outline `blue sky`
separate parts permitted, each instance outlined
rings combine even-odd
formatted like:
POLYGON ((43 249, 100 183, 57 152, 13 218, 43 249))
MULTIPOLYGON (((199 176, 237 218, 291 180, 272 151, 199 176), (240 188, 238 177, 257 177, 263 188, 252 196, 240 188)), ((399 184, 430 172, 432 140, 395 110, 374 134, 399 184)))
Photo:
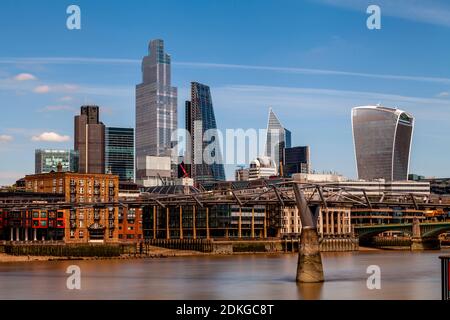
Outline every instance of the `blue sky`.
MULTIPOLYGON (((190 80, 210 85, 219 129, 236 128, 265 128, 270 105, 284 125, 292 131, 294 145, 310 145, 313 168, 318 171, 333 170, 352 178, 356 176, 349 110, 354 106, 380 103, 408 111, 416 117, 410 171, 428 176, 449 176, 450 146, 450 14, 450 4, 446 1, 387 1, 327 0, 285 1, 252 0, 242 1, 222 0, 166 1, 39 1, 1 0, 0 8, 0 185, 7 184, 34 170, 34 148, 73 148, 73 117, 84 103, 98 104, 102 109, 102 121, 109 126, 134 127, 134 86, 141 80, 139 60, 147 53, 148 40, 162 37, 172 58, 172 79, 179 92, 179 125, 184 126, 184 101, 188 98, 190 80), (75 3, 81 7, 82 30, 66 29, 66 7, 75 3), (379 4, 383 21, 381 30, 368 30, 366 26, 368 4, 379 4), (57 135, 41 135, 50 131, 57 135)), ((227 174, 232 176, 232 168, 227 168, 227 174)))

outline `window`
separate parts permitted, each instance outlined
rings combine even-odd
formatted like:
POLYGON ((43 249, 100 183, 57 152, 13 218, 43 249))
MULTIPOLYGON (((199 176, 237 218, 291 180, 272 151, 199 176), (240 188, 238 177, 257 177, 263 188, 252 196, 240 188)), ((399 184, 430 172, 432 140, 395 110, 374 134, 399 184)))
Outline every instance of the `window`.
POLYGON ((79 227, 82 228, 84 227, 84 221, 80 220, 79 223, 79 227))
POLYGON ((40 221, 40 226, 44 226, 43 227, 47 226, 47 221, 43 220, 40 221))
POLYGON ((75 237, 75 231, 74 230, 70 230, 70 237, 73 238, 75 237))
POLYGON ((47 217, 47 213, 43 211, 42 213, 41 211, 40 217, 42 218, 46 218, 47 217))
POLYGON ((39 218, 39 212, 33 212, 33 218, 39 218))
POLYGON ((84 236, 84 231, 81 231, 80 229, 79 234, 79 238, 83 238, 84 236))

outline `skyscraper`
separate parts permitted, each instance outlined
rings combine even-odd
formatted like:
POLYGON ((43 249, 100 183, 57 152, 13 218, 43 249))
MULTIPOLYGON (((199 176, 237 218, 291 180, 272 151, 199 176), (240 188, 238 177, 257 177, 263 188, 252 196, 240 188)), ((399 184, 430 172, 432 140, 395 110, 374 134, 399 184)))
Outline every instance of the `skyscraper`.
POLYGON ((79 154, 79 173, 97 173, 101 174, 105 173, 105 127, 103 123, 99 121, 99 106, 81 106, 81 115, 75 116, 74 135, 74 148, 79 154))
POLYGON ((171 140, 172 132, 177 129, 177 88, 171 86, 171 58, 164 50, 164 44, 163 40, 158 39, 150 41, 149 46, 149 54, 143 58, 141 67, 142 75, 142 83, 136 86, 136 179, 140 181, 146 179, 149 171, 145 166, 147 156, 166 157, 170 157, 174 146, 171 140))
POLYGON ((220 180, 225 180, 225 174, 219 142, 216 135, 204 138, 205 132, 209 130, 217 130, 216 120, 215 118, 210 89, 207 85, 202 84, 195 82, 191 82, 191 101, 186 101, 186 129, 190 135, 190 139, 187 143, 186 157, 186 161, 191 178, 196 182, 210 182, 220 180), (205 152, 210 159, 204 159, 205 152))
POLYGON ((107 127, 105 134, 105 152, 106 172, 108 172, 119 176, 119 180, 124 181, 132 181, 134 178, 134 128, 127 128, 107 127))
POLYGON ((272 159, 276 165, 279 174, 282 174, 281 169, 285 162, 284 153, 285 148, 291 148, 291 132, 283 127, 281 123, 271 108, 269 110, 269 114, 267 130, 266 149, 266 155, 272 159))
POLYGON ((36 149, 35 152, 35 174, 48 173, 52 171, 57 172, 59 163, 61 166, 62 172, 78 172, 78 153, 73 150, 66 150, 44 149, 36 149))
POLYGON ((361 106, 352 109, 352 123, 354 143, 358 175, 359 179, 369 180, 381 178, 390 181, 407 180, 408 176, 410 153, 414 123, 414 118, 409 114, 402 110, 377 106, 361 106))
POLYGON ((284 176, 289 177, 296 173, 310 173, 310 153, 309 146, 296 146, 298 147, 285 148, 285 153, 284 176))

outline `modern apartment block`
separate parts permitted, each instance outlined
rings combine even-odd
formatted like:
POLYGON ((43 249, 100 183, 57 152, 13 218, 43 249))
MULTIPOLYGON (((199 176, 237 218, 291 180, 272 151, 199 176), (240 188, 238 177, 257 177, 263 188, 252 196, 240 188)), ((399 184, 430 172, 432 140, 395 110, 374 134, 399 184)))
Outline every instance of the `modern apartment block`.
POLYGON ((81 114, 76 116, 75 115, 74 136, 74 149, 79 153, 79 173, 105 174, 105 126, 99 119, 99 107, 92 105, 81 106, 81 114))
POLYGON ((47 149, 36 149, 35 152, 35 174, 48 173, 52 171, 58 171, 58 166, 61 165, 61 171, 66 172, 78 172, 78 167, 79 155, 77 151, 71 150, 47 149))
POLYGON ((283 168, 285 161, 285 149, 291 147, 291 132, 284 127, 279 120, 271 108, 270 107, 269 113, 267 129, 266 150, 266 156, 270 157, 274 161, 279 174, 283 176, 283 168))
POLYGON ((190 139, 187 143, 185 162, 187 166, 190 176, 196 183, 204 183, 225 180, 225 175, 220 146, 217 137, 214 133, 208 137, 204 136, 207 131, 212 132, 217 129, 211 94, 209 86, 195 82, 191 82, 191 101, 186 101, 186 129, 190 135, 190 139), (206 155, 210 159, 205 159, 206 155))
MULTIPOLYGON (((148 50, 149 54, 143 58, 141 67, 142 75, 142 82, 136 86, 136 150, 135 154, 136 158, 136 182, 140 184, 145 184, 143 180, 157 181, 157 176, 159 172, 154 172, 155 168, 148 168, 144 166, 149 163, 145 158, 149 156, 156 157, 173 157, 172 152, 176 142, 171 142, 172 134, 177 128, 177 88, 171 86, 171 56, 165 52, 163 40, 158 39, 150 41, 148 50), (149 174, 156 174, 150 177, 149 174)), ((171 161, 176 162, 175 158, 171 161)))
POLYGON ((107 127, 105 133, 105 160, 106 172, 118 175, 120 181, 134 181, 134 128, 127 128, 107 127))
POLYGON ((388 181, 408 180, 408 176, 410 155, 414 124, 414 117, 402 110, 378 106, 361 106, 352 109, 352 123, 354 143, 358 175, 358 178, 363 180, 384 179, 388 181))

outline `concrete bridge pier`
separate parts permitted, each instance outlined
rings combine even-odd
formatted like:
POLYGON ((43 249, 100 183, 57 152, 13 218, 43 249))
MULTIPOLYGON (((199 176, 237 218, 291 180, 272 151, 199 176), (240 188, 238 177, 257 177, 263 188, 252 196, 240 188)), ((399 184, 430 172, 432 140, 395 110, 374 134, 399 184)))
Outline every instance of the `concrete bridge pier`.
POLYGON ((311 283, 323 282, 324 280, 323 268, 320 250, 319 237, 316 229, 310 228, 302 228, 300 248, 298 259, 296 282, 311 283))
POLYGON ((439 250, 440 248, 440 240, 437 238, 426 238, 422 237, 420 226, 418 219, 414 219, 412 227, 411 249, 412 251, 427 250, 439 250))
POLYGON ((302 283, 318 283, 324 281, 323 267, 320 250, 319 236, 317 230, 314 217, 309 207, 303 192, 298 184, 294 184, 294 191, 302 225, 299 250, 297 269, 296 281, 302 283))

